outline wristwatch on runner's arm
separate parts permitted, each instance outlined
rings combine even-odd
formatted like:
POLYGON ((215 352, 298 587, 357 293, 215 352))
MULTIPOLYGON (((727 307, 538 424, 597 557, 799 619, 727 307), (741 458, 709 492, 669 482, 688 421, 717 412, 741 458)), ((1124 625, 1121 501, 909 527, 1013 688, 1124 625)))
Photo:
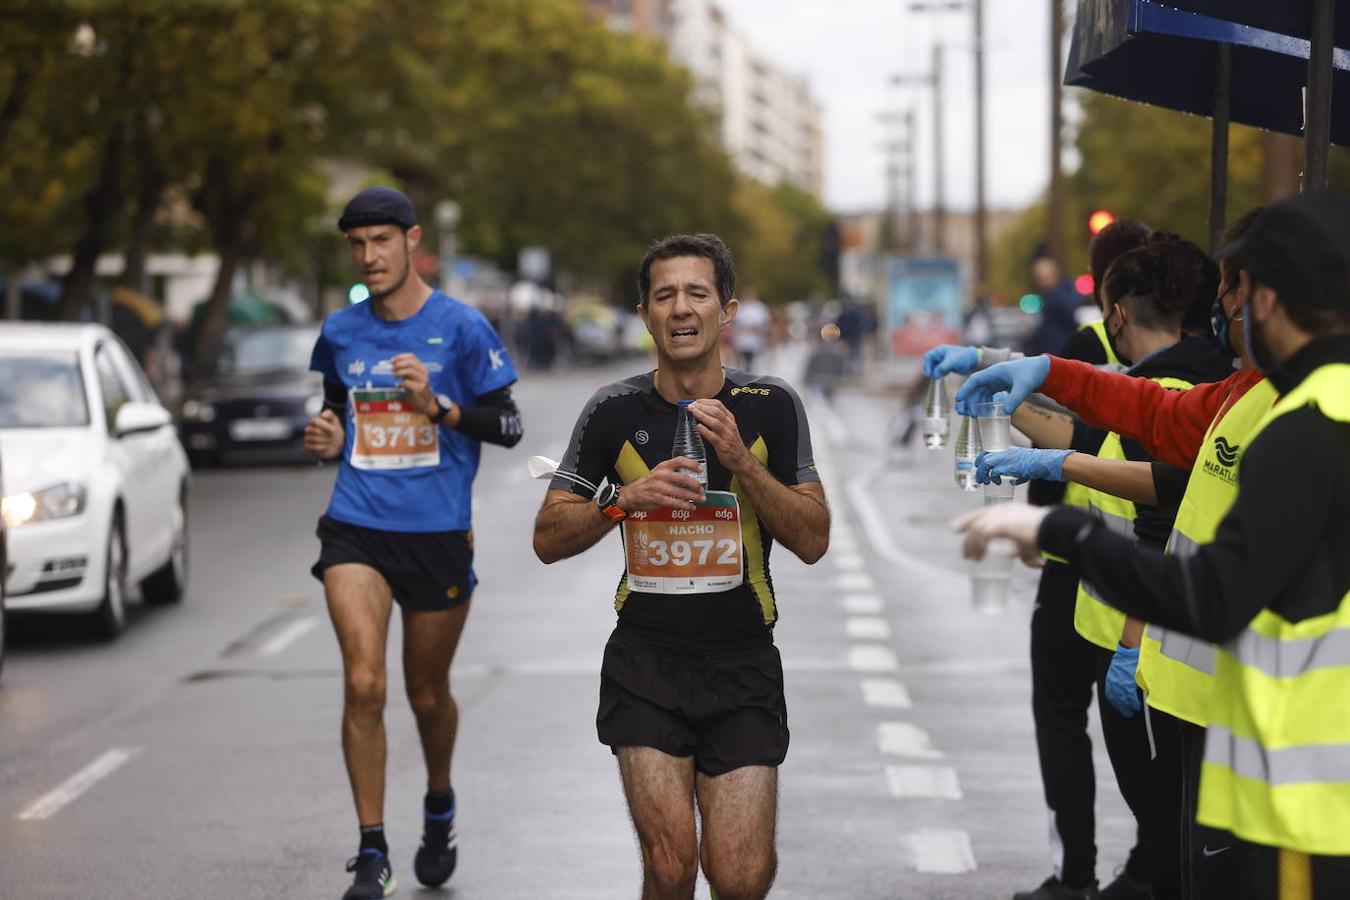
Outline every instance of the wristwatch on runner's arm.
POLYGON ((429 417, 432 424, 438 425, 443 423, 453 405, 453 401, 445 394, 437 394, 435 397, 437 407, 437 411, 429 417))
POLYGON ((619 522, 627 517, 627 512, 618 506, 619 492, 619 487, 609 482, 599 489, 595 496, 596 502, 602 512, 615 522, 619 522))

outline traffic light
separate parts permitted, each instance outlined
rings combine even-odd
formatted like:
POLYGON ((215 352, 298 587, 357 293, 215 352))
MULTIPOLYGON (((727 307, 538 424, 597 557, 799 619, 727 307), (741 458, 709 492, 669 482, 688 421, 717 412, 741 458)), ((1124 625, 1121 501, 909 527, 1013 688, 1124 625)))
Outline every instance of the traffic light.
POLYGON ((1043 306, 1043 300, 1038 294, 1032 293, 1028 293, 1021 298, 1019 302, 1019 307, 1024 313, 1031 314, 1039 313, 1043 306))
POLYGON ((1080 294, 1084 296, 1088 296, 1092 295, 1094 288, 1094 282, 1091 274, 1085 273, 1076 277, 1074 283, 1075 290, 1080 294))
POLYGON ((1093 212, 1088 219, 1088 227, 1090 234, 1095 235, 1114 222, 1115 218, 1112 213, 1106 210, 1100 209, 1093 212))

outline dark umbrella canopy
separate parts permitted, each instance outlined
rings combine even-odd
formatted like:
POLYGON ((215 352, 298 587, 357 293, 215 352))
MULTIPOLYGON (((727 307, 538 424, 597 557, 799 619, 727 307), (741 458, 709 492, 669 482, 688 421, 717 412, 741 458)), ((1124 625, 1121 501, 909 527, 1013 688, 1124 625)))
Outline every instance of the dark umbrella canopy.
MULTIPOLYGON (((1309 41, 1182 11, 1148 0, 1080 0, 1064 82, 1144 103, 1209 117, 1215 112, 1216 55, 1221 44, 1231 45, 1231 120, 1264 129, 1299 135, 1303 133, 1303 90, 1307 81, 1309 41)), ((1332 110, 1331 142, 1350 145, 1350 53, 1338 49, 1334 54, 1333 95, 1338 100, 1332 110)))
MULTIPOLYGON (((1312 32, 1312 0, 1168 0, 1168 5, 1181 10, 1245 25, 1274 33, 1309 40, 1312 32)), ((1333 39, 1336 47, 1350 47, 1350 0, 1334 0, 1335 20, 1333 39)))

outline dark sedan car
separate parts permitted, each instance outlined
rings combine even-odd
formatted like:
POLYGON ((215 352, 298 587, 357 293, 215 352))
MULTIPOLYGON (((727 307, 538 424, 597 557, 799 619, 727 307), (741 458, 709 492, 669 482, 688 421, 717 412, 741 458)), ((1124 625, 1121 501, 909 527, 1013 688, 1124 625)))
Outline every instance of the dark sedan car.
POLYGON ((307 370, 320 325, 288 325, 236 326, 226 331, 216 372, 189 383, 182 409, 182 442, 194 464, 205 464, 306 458, 302 445, 304 425, 322 408, 322 376, 307 370))

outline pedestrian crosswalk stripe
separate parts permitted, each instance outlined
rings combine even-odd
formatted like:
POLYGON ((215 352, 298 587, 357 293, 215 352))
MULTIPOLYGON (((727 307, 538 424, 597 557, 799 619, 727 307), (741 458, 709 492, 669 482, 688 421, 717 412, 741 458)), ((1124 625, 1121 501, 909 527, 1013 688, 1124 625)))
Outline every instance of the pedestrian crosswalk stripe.
POLYGON ((886 777, 890 793, 897 798, 919 798, 960 800, 963 796, 954 767, 943 766, 891 765, 886 767, 886 777))

